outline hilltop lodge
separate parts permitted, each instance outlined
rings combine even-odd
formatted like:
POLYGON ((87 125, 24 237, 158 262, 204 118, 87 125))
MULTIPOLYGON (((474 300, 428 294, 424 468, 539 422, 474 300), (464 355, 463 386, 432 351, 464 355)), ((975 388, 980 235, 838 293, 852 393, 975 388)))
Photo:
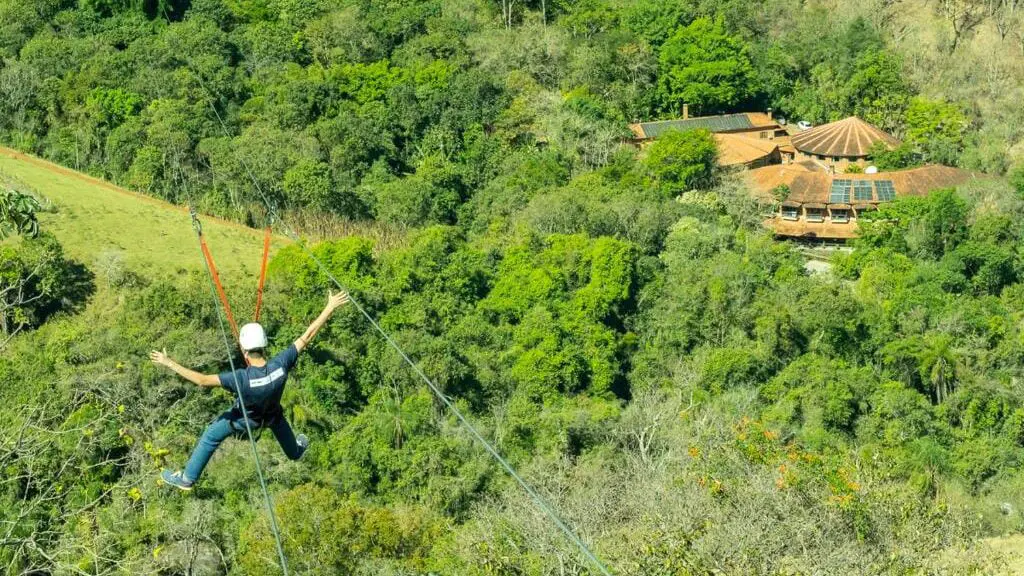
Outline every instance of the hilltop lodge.
POLYGON ((879 141, 890 149, 900 145, 897 139, 856 116, 801 131, 780 124, 770 113, 739 113, 714 116, 688 117, 688 107, 684 106, 682 119, 630 124, 636 145, 642 147, 668 130, 706 129, 712 132, 718 145, 720 166, 743 171, 756 197, 778 206, 773 215, 763 223, 778 236, 811 239, 844 240, 857 237, 857 217, 899 196, 923 196, 936 189, 959 185, 972 177, 970 172, 937 164, 904 170, 881 172, 867 165, 870 149, 879 141), (782 199, 774 197, 776 190, 788 189, 788 194, 782 199))

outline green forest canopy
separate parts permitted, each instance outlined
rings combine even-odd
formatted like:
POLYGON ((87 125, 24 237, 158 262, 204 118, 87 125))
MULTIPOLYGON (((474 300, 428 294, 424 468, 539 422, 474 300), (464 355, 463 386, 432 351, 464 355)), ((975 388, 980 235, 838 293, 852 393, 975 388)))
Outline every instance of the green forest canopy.
MULTIPOLYGON (((1021 392, 1023 191, 995 181, 892 202, 866 223, 850 254, 835 256, 831 275, 810 275, 799 250, 764 233, 743 184, 714 170, 714 142, 705 132, 677 133, 654 144, 643 158, 621 143, 628 120, 674 115, 683 101, 710 112, 766 108, 819 123, 855 113, 899 135, 915 160, 1007 169, 1011 156, 991 146, 990 112, 937 96, 944 88, 913 82, 914 70, 890 41, 891 29, 855 14, 822 22, 824 6, 720 1, 520 4, 288 1, 86 2, 0 1, 0 135, 6 143, 176 203, 196 197, 205 211, 260 225, 266 211, 251 177, 287 215, 312 228, 319 219, 398 231, 386 242, 357 235, 320 242, 315 253, 619 574, 901 573, 941 569, 989 574, 995 561, 983 553, 949 553, 981 538, 1024 530, 1024 396, 1021 392)), ((224 367, 206 279, 184 272, 172 280, 68 259, 45 227, 38 236, 15 234, 0 246, 0 286, 28 286, 46 299, 0 302, 3 389, 0 443, 0 561, 16 572, 274 574, 273 549, 247 446, 228 443, 200 487, 185 499, 153 484, 156 469, 177 465, 226 398, 198 392, 144 362, 147 350, 160 347, 206 372, 224 367)), ((297 464, 261 443, 293 572, 313 574, 583 574, 588 566, 353 310, 345 309, 298 367, 283 402, 291 420, 314 439, 311 452, 297 464)), ((327 278, 295 245, 273 257, 264 315, 274 348, 295 338, 323 303, 327 278)))

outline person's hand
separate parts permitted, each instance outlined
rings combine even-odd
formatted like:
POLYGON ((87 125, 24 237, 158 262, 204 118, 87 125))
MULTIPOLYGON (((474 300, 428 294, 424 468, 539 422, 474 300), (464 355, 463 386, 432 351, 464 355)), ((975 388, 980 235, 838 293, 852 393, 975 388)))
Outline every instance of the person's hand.
POLYGON ((336 294, 330 291, 329 293, 327 308, 332 311, 342 306, 350 301, 349 295, 345 292, 340 292, 336 294))
POLYGON ((170 360, 166 352, 166 348, 160 351, 156 350, 151 351, 149 355, 151 361, 155 364, 166 366, 170 366, 170 360))

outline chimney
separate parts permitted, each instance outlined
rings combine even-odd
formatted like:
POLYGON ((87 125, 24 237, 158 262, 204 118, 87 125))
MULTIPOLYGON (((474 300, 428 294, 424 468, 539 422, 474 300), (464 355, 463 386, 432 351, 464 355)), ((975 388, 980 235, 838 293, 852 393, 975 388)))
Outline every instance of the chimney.
POLYGON ((769 121, 773 121, 773 109, 769 106, 766 111, 767 116, 769 121))
POLYGON ((688 119, 689 115, 688 108, 688 104, 684 103, 682 109, 682 116, 683 120, 688 119))

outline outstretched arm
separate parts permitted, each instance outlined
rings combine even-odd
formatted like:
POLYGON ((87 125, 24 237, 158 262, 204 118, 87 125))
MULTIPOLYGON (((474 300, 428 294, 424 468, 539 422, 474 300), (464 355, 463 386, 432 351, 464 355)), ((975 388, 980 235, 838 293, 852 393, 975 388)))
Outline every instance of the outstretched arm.
POLYGON ((294 343, 297 351, 301 352, 328 320, 335 310, 348 302, 350 297, 344 291, 337 294, 329 293, 328 303, 320 314, 309 326, 306 330, 294 343))
POLYGON ((166 354, 166 349, 159 351, 151 351, 150 358, 153 363, 167 367, 185 379, 201 387, 218 387, 220 384, 218 376, 214 374, 203 374, 184 367, 173 360, 166 354))

